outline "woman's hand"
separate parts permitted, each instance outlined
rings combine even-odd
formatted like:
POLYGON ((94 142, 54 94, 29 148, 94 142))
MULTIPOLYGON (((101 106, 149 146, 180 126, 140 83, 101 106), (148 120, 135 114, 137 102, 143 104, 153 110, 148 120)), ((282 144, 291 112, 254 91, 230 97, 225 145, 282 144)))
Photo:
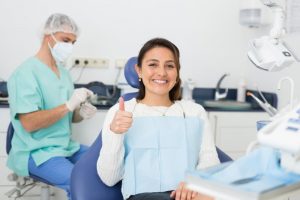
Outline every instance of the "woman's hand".
POLYGON ((181 182, 176 190, 172 191, 171 195, 169 196, 172 198, 176 200, 194 200, 198 194, 197 192, 187 189, 185 183, 183 182, 181 182))
POLYGON ((187 189, 185 183, 183 182, 181 182, 176 190, 172 191, 170 197, 176 200, 213 200, 215 199, 208 196, 201 194, 200 194, 197 192, 187 189))
POLYGON ((119 109, 116 113, 110 125, 110 130, 115 133, 120 134, 121 134, 125 132, 131 127, 132 123, 132 113, 130 112, 125 111, 124 99, 121 97, 120 96, 119 103, 119 109))

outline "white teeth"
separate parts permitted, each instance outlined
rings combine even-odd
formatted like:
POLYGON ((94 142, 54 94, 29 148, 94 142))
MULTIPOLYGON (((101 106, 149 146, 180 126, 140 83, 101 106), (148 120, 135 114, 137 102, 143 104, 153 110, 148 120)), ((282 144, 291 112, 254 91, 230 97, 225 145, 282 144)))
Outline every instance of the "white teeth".
POLYGON ((162 84, 167 83, 167 80, 158 80, 156 79, 152 81, 156 82, 154 83, 162 84))

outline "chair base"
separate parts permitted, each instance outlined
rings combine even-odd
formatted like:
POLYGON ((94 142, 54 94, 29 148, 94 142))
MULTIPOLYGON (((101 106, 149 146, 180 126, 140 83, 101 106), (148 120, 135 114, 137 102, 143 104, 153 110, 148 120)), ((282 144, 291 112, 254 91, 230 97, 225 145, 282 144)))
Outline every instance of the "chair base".
POLYGON ((13 173, 9 175, 8 178, 11 181, 16 182, 16 184, 14 188, 5 193, 5 195, 9 198, 16 199, 22 197, 35 197, 40 196, 40 200, 50 200, 50 197, 55 195, 53 194, 55 193, 51 193, 49 185, 35 180, 29 177, 21 177, 17 175, 14 173, 13 173), (26 193, 38 186, 41 188, 40 193, 41 194, 28 194, 26 193))

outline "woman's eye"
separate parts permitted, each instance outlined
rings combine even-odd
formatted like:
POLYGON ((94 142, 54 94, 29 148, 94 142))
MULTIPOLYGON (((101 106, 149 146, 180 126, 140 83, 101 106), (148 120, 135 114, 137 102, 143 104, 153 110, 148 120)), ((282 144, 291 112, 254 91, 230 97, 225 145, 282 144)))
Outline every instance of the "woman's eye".
POLYGON ((167 65, 168 68, 175 68, 175 66, 170 64, 171 65, 167 65))
POLYGON ((154 63, 150 63, 149 66, 154 67, 158 65, 154 63))

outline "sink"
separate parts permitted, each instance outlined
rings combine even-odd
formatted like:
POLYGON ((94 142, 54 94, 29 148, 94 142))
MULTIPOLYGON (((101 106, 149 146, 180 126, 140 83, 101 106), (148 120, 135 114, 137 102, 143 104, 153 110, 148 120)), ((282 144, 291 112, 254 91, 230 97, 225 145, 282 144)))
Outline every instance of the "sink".
POLYGON ((224 110, 250 110, 252 107, 250 103, 246 102, 241 102, 230 100, 208 100, 203 102, 203 106, 207 108, 221 109, 224 110))

